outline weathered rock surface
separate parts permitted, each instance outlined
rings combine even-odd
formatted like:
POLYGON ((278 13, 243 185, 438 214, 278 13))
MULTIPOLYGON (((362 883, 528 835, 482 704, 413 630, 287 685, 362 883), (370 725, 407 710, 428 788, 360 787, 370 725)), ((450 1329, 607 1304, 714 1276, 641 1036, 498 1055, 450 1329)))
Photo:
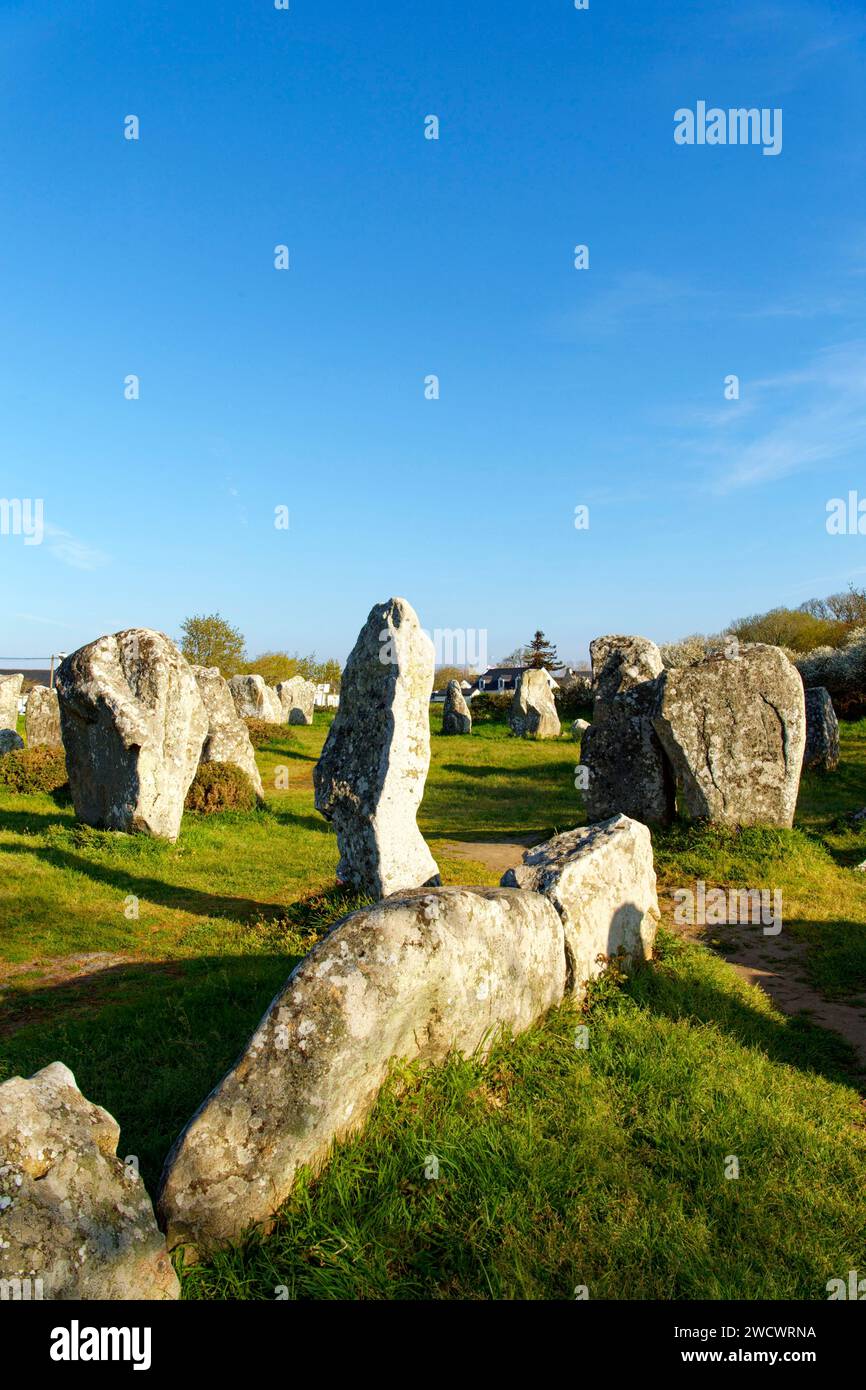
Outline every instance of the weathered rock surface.
POLYGON ((18 705, 23 682, 23 674, 17 673, 12 675, 0 676, 0 734, 5 730, 16 731, 18 716, 18 705))
POLYGON ((605 635, 590 643, 595 700, 592 725, 582 734, 581 763, 587 769, 588 783, 583 793, 588 818, 593 823, 621 813, 650 824, 670 821, 675 809, 675 783, 651 720, 658 693, 658 677, 664 666, 657 646, 646 638, 630 635, 605 635))
POLYGON ((434 649, 411 606, 399 597, 373 607, 348 659, 342 682, 339 708, 314 771, 315 806, 335 826, 341 857, 337 874, 342 881, 376 897, 438 881, 438 868, 415 822, 430 762, 429 705, 434 669, 434 649))
POLYGON ((840 753, 838 720, 829 693, 824 686, 805 688, 806 736, 803 769, 834 771, 838 766, 840 753))
POLYGON ((17 1076, 0 1085, 0 1280, 41 1280, 41 1296, 47 1300, 162 1300, 179 1298, 179 1285, 154 1217, 152 1204, 136 1170, 126 1168, 115 1154, 121 1129, 111 1115, 82 1096, 70 1069, 56 1061, 27 1080, 17 1076))
POLYGON ((611 634, 597 638, 590 645, 595 700, 593 722, 600 723, 606 719, 612 706, 627 707, 630 715, 645 715, 651 712, 655 688, 647 683, 654 681, 664 669, 660 652, 656 644, 640 636, 611 634))
POLYGON ((268 686, 261 675, 253 675, 234 675, 228 682, 237 713, 242 719, 256 719, 278 723, 286 722, 281 701, 275 690, 268 686))
POLYGON ((78 819, 97 828, 142 832, 174 840, 179 833, 185 797, 195 773, 208 727, 208 717, 194 677, 184 657, 168 637, 151 629, 137 628, 102 637, 69 655, 56 673, 61 722, 72 799, 78 819))
POLYGON ((470 734, 472 726, 471 712, 457 680, 451 680, 448 684, 443 712, 442 729, 443 734, 450 735, 470 734))
POLYGON ((401 894, 346 918, 301 962, 270 1006, 245 1051, 184 1130, 167 1160, 158 1203, 170 1249, 183 1242, 205 1251, 237 1238, 253 1223, 265 1221, 288 1196, 300 1165, 321 1166, 334 1139, 361 1125, 373 1104, 393 1058, 440 1061, 452 1048, 467 1053, 490 1046, 499 1028, 521 1033, 562 999, 565 986, 564 932, 558 913, 542 895, 518 890, 447 888, 401 894))
POLYGON ((566 832, 524 853, 523 864, 505 873, 501 884, 532 890, 544 895, 555 907, 563 923, 568 970, 567 990, 582 998, 588 982, 601 973, 606 963, 598 957, 618 957, 621 969, 650 959, 659 920, 659 911, 650 832, 646 826, 621 814, 604 822, 566 832))
POLYGON ((247 774, 259 799, 264 800, 263 788, 247 726, 237 713, 228 683, 222 676, 218 668, 194 665, 190 668, 195 679, 207 713, 209 724, 200 759, 202 763, 213 762, 234 764, 247 774))
POLYGON ((4 728, 0 730, 0 755, 23 748, 24 742, 20 735, 14 730, 8 728, 4 728))
POLYGON ((572 738, 576 741, 581 739, 583 735, 590 726, 590 722, 581 718, 576 718, 571 725, 571 732, 572 738))
POLYGON ((580 753, 581 765, 586 769, 587 784, 583 791, 584 803, 589 822, 597 822, 620 813, 647 824, 667 824, 675 812, 675 781, 659 740, 648 717, 628 713, 629 705, 622 706, 615 701, 608 706, 601 722, 593 721, 582 737, 580 753))
POLYGON ((550 738, 559 738, 561 727, 546 672, 542 669, 527 668, 521 672, 512 702, 509 718, 509 723, 513 733, 519 737, 550 738))
POLYGON ((763 644, 740 645, 738 657, 715 654, 694 665, 666 670, 660 678, 653 724, 673 766, 687 812, 693 817, 731 825, 761 824, 790 827, 793 821, 805 744, 805 700, 801 677, 779 648, 763 644))
POLYGON ((26 742, 28 747, 43 746, 56 746, 62 744, 60 721, 59 703, 56 689, 38 685, 32 688, 27 697, 25 716, 25 726, 26 742))
POLYGON ((296 676, 278 683, 275 688, 278 698, 280 699, 283 719, 291 725, 309 725, 313 723, 316 688, 314 684, 301 676, 296 676))

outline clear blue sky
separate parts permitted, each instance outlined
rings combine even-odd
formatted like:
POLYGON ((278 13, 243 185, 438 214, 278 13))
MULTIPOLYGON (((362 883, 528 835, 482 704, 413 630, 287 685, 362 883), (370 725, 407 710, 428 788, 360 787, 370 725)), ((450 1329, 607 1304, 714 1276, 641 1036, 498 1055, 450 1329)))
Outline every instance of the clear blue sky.
POLYGON ((266 1, 3 0, 0 21, 1 495, 44 499, 46 535, 41 547, 2 535, 0 656, 43 655, 134 624, 176 633, 185 615, 218 609, 245 632, 250 652, 278 648, 345 657, 373 601, 405 595, 428 627, 486 629, 493 659, 543 627, 563 655, 581 658, 591 637, 613 629, 668 640, 779 603, 795 604, 866 574, 866 537, 826 534, 826 500, 866 486, 866 12, 857 4, 596 0, 579 12, 570 0, 292 1, 287 13, 266 1), (673 112, 697 104, 783 109, 783 150, 675 145, 673 112), (723 399, 726 374, 740 375, 740 401, 723 399), (575 244, 590 245, 590 269, 573 269, 575 244), (276 244, 290 246, 291 269, 272 268, 276 244), (141 399, 124 400, 124 377, 140 376, 141 399), (140 117, 139 142, 122 138, 126 115, 140 117), (590 530, 574 530, 576 505, 590 506, 590 530), (424 377, 438 374, 441 399, 425 400, 424 377), (441 120, 439 142, 423 138, 428 114, 441 120), (277 505, 289 507, 289 531, 273 527, 277 505))

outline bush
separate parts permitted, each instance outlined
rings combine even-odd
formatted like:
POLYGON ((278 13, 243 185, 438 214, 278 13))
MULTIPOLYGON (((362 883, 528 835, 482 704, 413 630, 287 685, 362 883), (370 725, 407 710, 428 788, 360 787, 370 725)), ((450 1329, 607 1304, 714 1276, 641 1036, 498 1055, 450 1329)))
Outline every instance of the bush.
POLYGON ((16 793, 45 792, 56 792, 67 785, 68 777, 63 747, 41 745, 14 750, 0 757, 0 783, 16 793))
POLYGON ((837 648, 826 646, 816 648, 795 661, 805 686, 825 686, 831 697, 838 717, 853 720, 866 716, 866 628, 856 628, 850 634, 844 646, 837 648))
POLYGON ((585 717, 592 710, 594 702, 591 677, 587 674, 578 673, 570 677, 564 678, 558 689, 553 692, 557 713, 562 723, 571 723, 575 718, 585 717))
POLYGON ((477 693, 468 703, 473 723, 483 723, 506 722, 512 703, 513 694, 504 692, 488 693, 477 693))
POLYGON ((186 797, 185 810, 209 814, 230 810, 248 811, 255 808, 257 800, 255 791, 247 774, 238 766, 228 763, 209 762, 200 764, 186 797))
POLYGON ((288 725, 255 718, 244 719, 253 747, 258 749, 268 743, 279 741, 285 742, 290 740, 291 736, 288 731, 288 725))

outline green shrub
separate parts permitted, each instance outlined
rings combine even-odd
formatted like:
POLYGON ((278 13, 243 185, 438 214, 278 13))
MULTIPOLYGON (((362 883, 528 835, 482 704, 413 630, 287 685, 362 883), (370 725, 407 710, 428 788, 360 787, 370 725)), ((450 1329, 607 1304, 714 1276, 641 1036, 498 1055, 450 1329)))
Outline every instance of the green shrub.
POLYGON ((488 693, 480 692, 468 703, 473 723, 506 722, 511 706, 514 695, 504 692, 494 692, 488 693))
POLYGON ((230 810, 250 811, 256 806, 256 794, 248 775, 238 766, 228 763, 209 762, 200 764, 186 797, 185 810, 209 814, 230 810))
POLYGON ((0 783, 16 793, 55 792, 67 785, 68 779, 64 749, 56 746, 41 745, 14 750, 0 757, 0 783))
POLYGON ((291 737, 288 731, 288 725, 255 718, 244 719, 254 748, 259 748, 268 743, 278 741, 288 741, 291 737))

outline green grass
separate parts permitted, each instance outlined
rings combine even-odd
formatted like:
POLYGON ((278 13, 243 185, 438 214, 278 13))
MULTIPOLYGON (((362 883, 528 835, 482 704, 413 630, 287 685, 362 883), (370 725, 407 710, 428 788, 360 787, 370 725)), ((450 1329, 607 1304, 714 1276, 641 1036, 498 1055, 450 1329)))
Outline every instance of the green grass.
MULTIPOLYGON (((272 1297, 280 1284, 294 1297, 572 1297, 576 1284, 606 1298, 823 1297, 826 1280, 864 1262, 863 1107, 847 1046, 802 1019, 785 1019, 711 951, 669 939, 659 962, 620 988, 606 982, 593 993, 588 1052, 574 1048, 575 1017, 566 1007, 522 1038, 502 1043, 488 1063, 458 1058, 423 1075, 399 1067, 365 1132, 337 1148, 322 1175, 299 1184, 272 1233, 183 1276, 190 1297, 272 1297), (740 1157, 740 1179, 724 1179, 727 1154, 740 1157), (423 1178, 429 1152, 441 1160, 439 1180, 423 1178)), ((243 1045, 277 988, 329 923, 361 901, 335 887, 336 838, 313 809, 311 775, 330 719, 318 714, 313 727, 294 727, 257 754, 269 803, 265 811, 186 817, 177 846, 86 830, 52 797, 0 793, 0 1076, 28 1074, 58 1057, 71 1066, 84 1093, 111 1111, 122 1125, 120 1153, 137 1155, 151 1192, 170 1142, 243 1045), (111 968, 77 973, 67 957, 111 952, 111 968)), ((866 885, 851 865, 866 856, 866 833, 846 822, 844 813, 866 804, 866 723, 845 728, 839 779, 805 778, 797 830, 730 834, 677 825, 656 839, 661 887, 694 881, 783 888, 786 926, 808 943, 811 975, 830 994, 863 987, 866 885)), ((442 738, 433 713, 432 762, 420 822, 447 882, 496 882, 491 870, 453 855, 447 842, 547 835, 584 819, 573 779, 580 748, 568 738, 542 744, 511 739, 500 725, 479 726, 471 738, 442 738)))

